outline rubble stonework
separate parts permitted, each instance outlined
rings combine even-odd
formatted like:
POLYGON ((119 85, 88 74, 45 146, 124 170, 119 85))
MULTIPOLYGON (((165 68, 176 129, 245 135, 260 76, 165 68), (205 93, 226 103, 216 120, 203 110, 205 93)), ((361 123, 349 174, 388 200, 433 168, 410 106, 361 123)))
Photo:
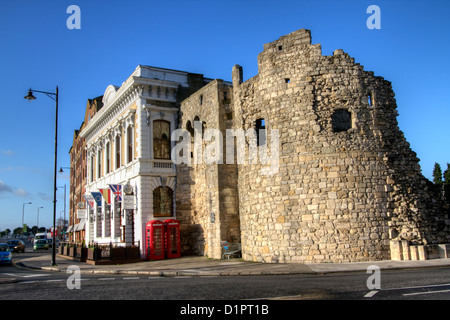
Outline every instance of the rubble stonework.
POLYGON ((418 160, 398 126, 395 96, 390 82, 367 71, 345 52, 337 49, 331 57, 322 55, 320 44, 311 44, 311 31, 301 29, 265 45, 258 57, 258 75, 244 82, 240 65, 232 70, 232 87, 220 80, 215 80, 181 102, 180 128, 188 129, 188 121, 192 126, 196 116, 208 128, 249 130, 263 118, 269 141, 271 130, 279 130, 279 169, 277 174, 261 175, 262 164, 177 165, 176 214, 181 223, 184 252, 203 254, 216 258, 220 257, 220 241, 242 242, 242 255, 245 260, 271 262, 341 262, 391 259, 390 241, 407 241, 412 245, 423 245, 450 242, 448 213, 433 185, 422 176, 418 160))
MULTIPOLYGON (((180 222, 182 247, 185 253, 203 254, 213 257, 221 257, 220 241, 225 240, 238 243, 240 239, 237 179, 237 164, 205 164, 206 145, 211 143, 202 139, 207 129, 212 128, 219 129, 223 136, 226 137, 226 129, 232 128, 231 111, 231 86, 220 80, 214 80, 197 92, 182 102, 181 107, 182 119, 179 126, 184 129, 189 131, 192 137, 191 165, 183 164, 177 165, 177 180, 176 196, 177 218, 180 222), (194 147, 194 127, 196 122, 203 125, 196 137, 202 145, 202 154, 198 154, 194 147)), ((225 148, 223 154, 226 155, 225 148)))

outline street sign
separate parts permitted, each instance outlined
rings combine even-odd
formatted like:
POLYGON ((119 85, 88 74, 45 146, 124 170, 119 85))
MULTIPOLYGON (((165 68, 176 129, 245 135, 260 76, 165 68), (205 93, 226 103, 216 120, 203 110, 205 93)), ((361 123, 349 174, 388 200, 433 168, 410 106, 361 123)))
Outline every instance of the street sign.
POLYGON ((77 218, 80 219, 86 219, 87 215, 87 209, 78 209, 77 212, 77 218))
POLYGON ((134 195, 124 195, 123 198, 123 209, 134 209, 134 204, 135 206, 134 199, 134 195))

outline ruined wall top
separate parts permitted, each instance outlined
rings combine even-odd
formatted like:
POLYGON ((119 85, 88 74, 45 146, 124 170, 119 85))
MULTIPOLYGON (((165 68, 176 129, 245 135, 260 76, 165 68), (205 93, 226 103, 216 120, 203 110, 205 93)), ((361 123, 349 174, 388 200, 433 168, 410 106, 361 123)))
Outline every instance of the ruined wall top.
POLYGON ((291 47, 301 45, 306 45, 311 44, 311 31, 307 29, 300 29, 289 34, 281 37, 279 39, 272 42, 268 43, 263 46, 264 51, 271 50, 280 51, 288 49, 291 47))

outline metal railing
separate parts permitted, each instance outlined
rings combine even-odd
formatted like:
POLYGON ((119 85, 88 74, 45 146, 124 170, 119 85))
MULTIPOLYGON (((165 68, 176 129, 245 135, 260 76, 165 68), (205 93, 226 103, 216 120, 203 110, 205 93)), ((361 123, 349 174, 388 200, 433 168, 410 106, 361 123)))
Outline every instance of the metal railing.
POLYGON ((92 243, 88 246, 87 259, 95 261, 106 260, 119 260, 136 259, 140 259, 140 246, 138 241, 132 244, 133 245, 122 243, 114 243, 104 244, 92 243))

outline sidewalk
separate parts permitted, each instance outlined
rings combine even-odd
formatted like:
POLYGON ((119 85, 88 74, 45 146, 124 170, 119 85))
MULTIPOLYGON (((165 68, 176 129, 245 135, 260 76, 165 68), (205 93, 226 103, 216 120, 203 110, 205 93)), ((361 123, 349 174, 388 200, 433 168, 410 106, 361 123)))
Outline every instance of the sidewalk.
POLYGON ((276 264, 251 262, 240 260, 242 259, 219 260, 215 260, 200 256, 190 256, 172 259, 159 260, 117 265, 91 265, 86 263, 71 260, 58 256, 56 258, 56 266, 51 266, 51 255, 43 254, 39 256, 14 262, 16 266, 49 271, 66 272, 67 268, 74 265, 80 268, 81 273, 110 274, 127 274, 155 276, 237 276, 260 275, 282 275, 305 274, 321 274, 341 272, 366 272, 369 266, 376 265, 382 270, 436 267, 450 266, 450 259, 436 259, 421 261, 382 261, 351 263, 338 263, 304 264, 298 263, 284 264, 280 263, 276 264))

